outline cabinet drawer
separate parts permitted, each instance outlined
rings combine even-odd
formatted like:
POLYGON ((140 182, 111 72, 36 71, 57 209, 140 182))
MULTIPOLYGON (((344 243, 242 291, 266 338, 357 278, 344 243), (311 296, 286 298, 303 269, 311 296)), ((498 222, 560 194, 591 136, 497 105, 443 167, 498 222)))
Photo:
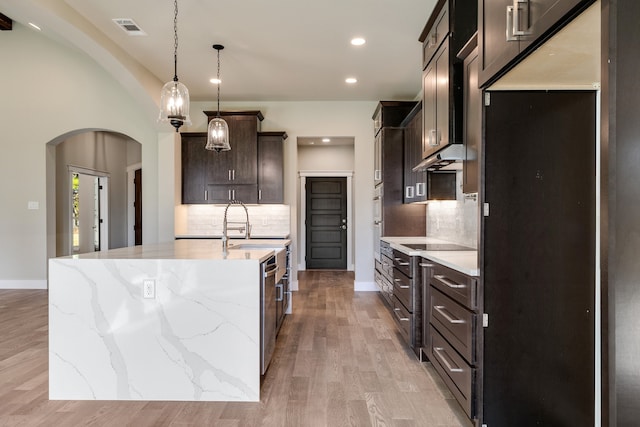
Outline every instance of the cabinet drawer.
POLYGON ((395 268, 403 273, 410 278, 413 278, 414 274, 414 267, 417 263, 411 258, 415 258, 397 250, 393 250, 393 264, 395 268))
POLYGON ((394 296, 392 305, 394 317, 399 326, 401 334, 402 334, 407 342, 410 342, 411 326, 411 315, 401 302, 394 296))
POLYGON ((453 299, 457 302, 471 310, 476 310, 478 307, 478 298, 477 279, 435 263, 433 273, 429 280, 430 285, 439 290, 453 299))
POLYGON ((477 315, 473 313, 436 289, 431 289, 430 296, 430 321, 456 350, 463 356, 468 363, 475 364, 476 360, 474 333, 476 327, 477 315))
POLYGON ((409 312, 413 312, 413 303, 412 298, 413 288, 412 279, 410 279, 402 273, 398 273, 394 275, 393 288, 393 293, 402 303, 407 308, 409 312))
POLYGON ((476 410, 473 406, 474 398, 472 391, 475 386, 476 369, 470 367, 432 325, 430 329, 431 338, 430 359, 434 367, 463 409, 470 418, 474 418, 476 410))
POLYGON ((444 3, 441 11, 437 16, 423 43, 423 69, 425 68, 442 42, 449 34, 449 3, 448 1, 444 3))

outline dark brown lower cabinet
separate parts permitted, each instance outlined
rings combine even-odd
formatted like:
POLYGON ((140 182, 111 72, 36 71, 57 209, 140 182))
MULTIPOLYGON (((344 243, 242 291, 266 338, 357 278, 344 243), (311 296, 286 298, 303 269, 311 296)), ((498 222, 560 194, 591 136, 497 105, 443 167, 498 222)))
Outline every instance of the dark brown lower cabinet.
POLYGON ((477 279, 423 258, 420 264, 423 272, 423 350, 447 387, 470 419, 479 422, 480 416, 482 366, 480 357, 481 351, 481 337, 482 331, 481 322, 482 292, 477 279))

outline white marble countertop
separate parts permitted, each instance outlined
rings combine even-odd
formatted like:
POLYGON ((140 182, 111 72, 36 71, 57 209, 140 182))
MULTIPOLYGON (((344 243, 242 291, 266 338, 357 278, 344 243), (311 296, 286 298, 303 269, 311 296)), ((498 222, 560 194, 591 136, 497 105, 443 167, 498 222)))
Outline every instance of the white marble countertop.
POLYGON ((478 255, 477 250, 463 251, 427 251, 412 249, 403 245, 408 244, 435 243, 453 243, 440 239, 425 237, 383 237, 381 240, 388 242, 393 249, 399 250, 408 255, 413 256, 420 256, 470 276, 480 276, 480 271, 478 265, 478 255))
MULTIPOLYGON (((223 234, 217 233, 212 233, 210 234, 203 233, 199 234, 176 234, 175 237, 177 239, 221 239, 223 234)), ((251 236, 252 236, 251 240, 264 239, 289 239, 290 235, 288 234, 264 234, 252 233, 251 236)), ((230 240, 236 240, 236 237, 232 236, 231 235, 230 240)))
POLYGON ((79 259, 165 259, 220 260, 255 260, 262 262, 274 254, 274 248, 283 248, 291 242, 287 239, 229 239, 229 247, 226 255, 222 249, 222 241, 214 239, 186 239, 128 247, 68 256, 62 258, 79 259), (261 246, 263 247, 237 248, 243 244, 261 246))

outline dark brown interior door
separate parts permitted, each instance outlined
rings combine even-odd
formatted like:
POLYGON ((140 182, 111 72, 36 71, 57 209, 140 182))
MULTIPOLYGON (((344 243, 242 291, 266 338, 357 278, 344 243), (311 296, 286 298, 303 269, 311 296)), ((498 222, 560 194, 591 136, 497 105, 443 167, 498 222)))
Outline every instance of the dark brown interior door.
POLYGON ((136 169, 134 177, 134 208, 135 214, 134 225, 135 241, 135 245, 142 245, 142 178, 141 169, 136 169))
POLYGON ((306 179, 306 269, 346 269, 347 249, 347 214, 346 177, 315 177, 306 179))
POLYGON ((595 328, 596 146, 596 92, 523 92, 491 92, 490 105, 485 108, 485 200, 490 208, 483 225, 483 247, 484 312, 488 314, 488 327, 484 328, 484 423, 490 426, 594 426, 595 372, 595 328))

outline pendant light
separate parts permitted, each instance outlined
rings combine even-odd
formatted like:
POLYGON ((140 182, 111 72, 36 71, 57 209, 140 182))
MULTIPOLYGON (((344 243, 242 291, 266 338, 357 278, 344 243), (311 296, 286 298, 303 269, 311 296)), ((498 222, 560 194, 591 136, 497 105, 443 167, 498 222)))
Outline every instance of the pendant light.
POLYGON ((229 142, 229 130, 228 125, 225 120, 220 117, 220 88, 221 84, 220 75, 220 52, 225 46, 218 44, 214 44, 213 47, 217 52, 217 79, 218 83, 217 94, 217 116, 211 120, 208 125, 206 149, 218 152, 223 151, 227 151, 231 149, 229 142))
POLYGON ((166 83, 163 87, 161 93, 159 122, 168 122, 176 128, 176 133, 183 124, 191 125, 189 110, 190 104, 189 93, 187 87, 178 81, 177 70, 177 58, 178 42, 177 25, 178 7, 177 0, 174 0, 174 75, 173 80, 166 83))

